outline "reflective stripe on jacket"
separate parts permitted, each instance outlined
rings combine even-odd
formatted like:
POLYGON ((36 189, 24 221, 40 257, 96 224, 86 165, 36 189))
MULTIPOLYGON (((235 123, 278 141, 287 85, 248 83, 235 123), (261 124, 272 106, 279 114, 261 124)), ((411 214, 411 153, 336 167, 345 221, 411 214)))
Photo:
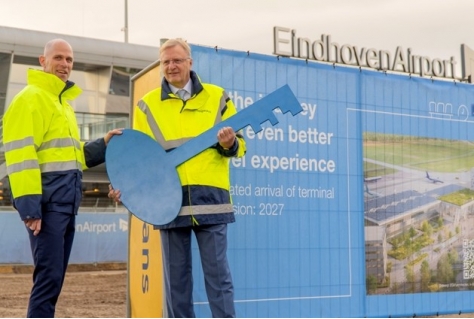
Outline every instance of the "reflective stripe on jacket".
MULTIPOLYGON (((191 77, 193 84, 193 89, 190 100, 183 101, 171 92, 168 82, 164 78, 161 87, 150 92, 142 98, 134 109, 133 122, 133 128, 143 132, 154 138, 166 151, 170 151, 211 128, 216 124, 228 118, 236 113, 236 108, 225 92, 223 88, 211 84, 201 83, 195 73, 191 70, 191 77)), ((177 167, 177 171, 181 182, 183 194, 183 201, 181 209, 177 218, 169 224, 156 228, 167 228, 189 226, 195 224, 201 225, 206 224, 229 223, 235 221, 230 194, 229 158, 233 156, 242 157, 246 151, 245 141, 241 134, 237 134, 237 140, 233 148, 229 150, 225 150, 217 143, 177 167)))
POLYGON ((28 85, 15 97, 7 110, 3 119, 3 137, 7 170, 15 207, 19 212, 22 219, 31 218, 42 218, 42 208, 53 209, 61 212, 76 213, 82 196, 82 170, 101 163, 105 154, 105 142, 98 140, 87 146, 80 141, 76 117, 73 109, 66 100, 73 100, 83 91, 71 82, 65 83, 55 75, 38 70, 29 69, 28 74, 28 85))

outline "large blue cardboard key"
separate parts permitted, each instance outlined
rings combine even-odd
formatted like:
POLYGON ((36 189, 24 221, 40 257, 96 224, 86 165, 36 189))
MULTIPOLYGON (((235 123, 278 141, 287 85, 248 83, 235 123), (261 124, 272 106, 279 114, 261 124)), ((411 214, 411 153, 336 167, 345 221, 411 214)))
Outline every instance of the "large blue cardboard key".
POLYGON ((236 132, 249 125, 256 134, 262 130, 261 124, 268 121, 274 126, 279 123, 272 110, 279 108, 283 114, 289 112, 294 116, 303 110, 289 86, 285 85, 205 132, 167 153, 157 142, 147 135, 138 131, 130 129, 124 130, 122 135, 115 135, 109 142, 106 152, 106 169, 113 188, 121 191, 121 199, 124 206, 139 219, 152 225, 164 225, 170 223, 179 213, 182 202, 182 189, 176 167, 184 162, 200 153, 217 142, 217 133, 222 127, 231 126, 236 132))

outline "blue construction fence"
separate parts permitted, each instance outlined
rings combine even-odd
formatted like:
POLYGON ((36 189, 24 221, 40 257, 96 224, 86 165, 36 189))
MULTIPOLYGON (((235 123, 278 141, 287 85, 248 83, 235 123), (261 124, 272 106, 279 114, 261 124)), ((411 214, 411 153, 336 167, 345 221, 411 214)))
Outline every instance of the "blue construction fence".
MULTIPOLYGON (((474 85, 451 80, 432 79, 345 66, 198 46, 193 46, 194 69, 204 81, 224 87, 239 110, 252 106, 253 102, 285 85, 289 85, 303 108, 303 112, 295 116, 277 113, 278 123, 276 127, 264 122, 262 131, 256 134, 249 128, 242 130, 248 147, 245 158, 232 161, 231 189, 237 222, 229 226, 229 255, 235 287, 237 314, 243 317, 380 317, 433 315, 447 313, 472 312, 474 308, 474 280, 472 248, 474 244, 474 142, 474 85)), ((194 256, 195 291, 194 296, 198 316, 210 317, 197 247, 194 256)))
MULTIPOLYGON (((474 258, 472 252, 474 244, 474 87, 470 84, 382 72, 315 62, 198 46, 192 46, 195 70, 203 82, 215 83, 225 88, 239 110, 252 106, 253 102, 285 85, 290 86, 304 110, 295 116, 277 113, 278 125, 263 124, 263 130, 256 134, 250 129, 242 130, 248 146, 245 158, 231 160, 231 190, 237 222, 229 226, 228 254, 234 282, 236 307, 238 317, 406 317, 467 312, 474 312, 474 258)), ((84 231, 78 231, 71 262, 126 261, 127 232, 119 225, 128 220, 126 214, 99 214, 79 213, 78 220, 84 231)), ((1 262, 31 263, 26 234, 16 213, 0 213, 1 262)), ((197 317, 210 317, 198 249, 193 242, 194 299, 197 317)))
MULTIPOLYGON (((77 215, 76 222, 76 233, 69 263, 76 264, 103 263, 114 262, 123 263, 127 262, 128 250, 128 213, 87 213, 81 212, 77 215)), ((33 264, 27 231, 17 212, 7 211, 0 211, 0 241, 1 245, 0 254, 0 264, 33 264)))

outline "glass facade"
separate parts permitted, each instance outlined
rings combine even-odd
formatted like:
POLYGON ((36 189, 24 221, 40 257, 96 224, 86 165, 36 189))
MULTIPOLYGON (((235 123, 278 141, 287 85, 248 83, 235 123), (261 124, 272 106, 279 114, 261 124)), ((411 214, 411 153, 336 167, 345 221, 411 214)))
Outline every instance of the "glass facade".
POLYGON ((82 140, 87 141, 96 139, 102 137, 109 131, 116 128, 129 128, 129 117, 126 115, 114 115, 116 114, 106 115, 102 114, 82 113, 76 112, 76 116, 79 128, 79 132, 82 140))
POLYGON ((4 114, 3 113, 5 107, 6 97, 7 92, 6 91, 10 72, 11 58, 11 54, 1 53, 0 54, 0 114, 4 114))

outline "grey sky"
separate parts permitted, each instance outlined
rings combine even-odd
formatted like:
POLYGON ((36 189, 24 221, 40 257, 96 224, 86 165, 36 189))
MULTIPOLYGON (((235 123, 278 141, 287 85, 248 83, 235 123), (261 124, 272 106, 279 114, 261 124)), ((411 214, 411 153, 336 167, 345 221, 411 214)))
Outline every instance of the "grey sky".
MULTIPOLYGON (((474 33, 473 28, 474 0, 202 0, 182 0, 178 1, 162 0, 128 0, 129 42, 134 43, 158 46, 160 38, 183 37, 191 43, 228 49, 261 53, 271 55, 273 51, 273 25, 297 29, 297 36, 317 40, 323 34, 331 34, 333 42, 393 51, 397 46, 410 47, 415 54, 444 59, 454 56, 460 62, 460 46, 462 42, 474 49, 474 33)), ((0 25, 42 31, 60 33, 118 41, 124 41, 124 34, 121 30, 124 25, 124 0, 0 0, 0 25)))

